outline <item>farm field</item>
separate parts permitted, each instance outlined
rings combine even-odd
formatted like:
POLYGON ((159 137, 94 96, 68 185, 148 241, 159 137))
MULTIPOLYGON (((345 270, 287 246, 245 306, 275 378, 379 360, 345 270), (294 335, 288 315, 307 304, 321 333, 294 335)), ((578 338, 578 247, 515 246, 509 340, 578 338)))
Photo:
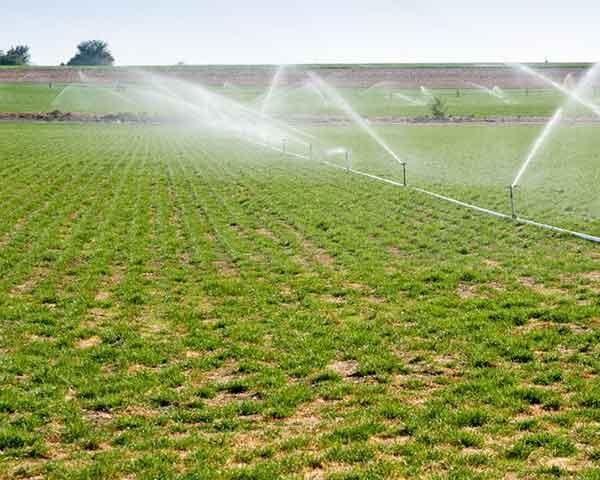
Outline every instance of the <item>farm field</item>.
MULTIPOLYGON (((511 213, 507 190, 541 128, 539 125, 378 125, 377 130, 394 151, 399 153, 406 162, 409 184, 507 214, 511 213)), ((556 136, 543 148, 538 157, 524 176, 516 193, 518 211, 524 217, 572 229, 580 229, 596 235, 600 234, 600 206, 597 189, 600 172, 600 140, 597 135, 598 124, 565 124, 556 131, 556 136)), ((321 127, 312 131, 330 145, 343 145, 352 150, 352 166, 358 170, 400 182, 403 176, 401 167, 364 134, 351 127, 321 127)), ((330 161, 344 166, 344 157, 338 156, 330 161)))
MULTIPOLYGON (((72 84, 54 84, 50 89, 48 84, 30 83, 0 83, 0 112, 47 112, 51 111, 100 113, 115 112, 143 112, 153 114, 167 113, 161 105, 155 106, 140 97, 139 86, 123 84, 117 89, 114 85, 72 84)), ((477 118, 494 117, 550 117, 563 100, 563 96, 547 89, 520 89, 505 90, 511 103, 506 103, 486 93, 473 88, 459 88, 432 89, 431 93, 443 99, 451 116, 473 116, 477 118)), ((359 114, 368 117, 408 117, 425 116, 429 114, 428 101, 418 88, 402 89, 377 88, 372 90, 354 87, 345 87, 340 89, 341 94, 352 103, 359 114), (410 100, 399 98, 399 93, 410 100)), ((271 113, 278 115, 339 115, 339 111, 332 105, 323 102, 315 94, 297 87, 284 89, 272 99, 271 113)), ((251 105, 258 105, 264 98, 264 87, 243 86, 212 87, 211 91, 251 105)))
MULTIPOLYGON (((308 160, 297 159, 199 130, 165 126, 5 123, 0 123, 0 341, 0 478, 383 478, 600 478, 600 349, 600 253, 594 244, 471 212, 410 190, 378 183, 308 160)), ((410 183, 508 213, 506 189, 540 126, 382 126, 379 131, 395 150, 407 156, 410 183)), ((595 128, 591 125, 567 125, 539 159, 519 193, 524 215, 598 233, 595 167, 597 163, 595 128)), ((401 172, 352 127, 319 126, 321 140, 353 148, 353 167, 396 180, 401 172)), ((3 84, 1 108, 47 110, 48 87, 3 84)), ((355 100, 364 115, 384 107, 361 101, 355 100)), ((552 112, 554 99, 538 107, 552 112)))

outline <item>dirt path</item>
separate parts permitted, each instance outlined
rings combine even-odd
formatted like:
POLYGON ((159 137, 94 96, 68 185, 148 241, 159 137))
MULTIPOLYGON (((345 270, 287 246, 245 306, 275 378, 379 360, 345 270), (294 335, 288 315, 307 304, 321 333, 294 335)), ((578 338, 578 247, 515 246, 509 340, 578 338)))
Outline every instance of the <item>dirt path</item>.
MULTIPOLYGON (((173 124, 185 124, 187 120, 174 117, 162 117, 128 113, 105 113, 107 114, 67 112, 54 111, 46 113, 0 113, 0 121, 79 123, 98 123, 173 124)), ((367 117, 368 121, 375 124, 392 125, 419 125, 423 126, 456 125, 483 126, 514 125, 542 125, 548 122, 549 117, 521 117, 509 116, 480 118, 474 117, 451 117, 444 119, 436 119, 428 117, 402 117, 383 116, 379 117, 367 117)), ((299 116, 282 118, 281 120, 300 125, 351 125, 352 121, 342 116, 325 116, 299 116)), ((565 121, 572 124, 600 124, 600 119, 583 117, 565 121)))

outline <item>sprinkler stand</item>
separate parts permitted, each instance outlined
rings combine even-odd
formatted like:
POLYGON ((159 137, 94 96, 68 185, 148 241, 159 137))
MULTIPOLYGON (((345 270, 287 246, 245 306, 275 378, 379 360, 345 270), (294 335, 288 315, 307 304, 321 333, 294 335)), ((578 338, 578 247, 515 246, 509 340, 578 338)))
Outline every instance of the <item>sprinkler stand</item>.
POLYGON ((516 209, 515 196, 515 189, 518 187, 515 185, 511 185, 508 187, 509 193, 510 204, 511 210, 511 215, 513 219, 517 219, 518 217, 516 209))
POLYGON ((403 173, 403 184, 406 188, 407 184, 407 177, 406 162, 404 162, 402 163, 403 173))

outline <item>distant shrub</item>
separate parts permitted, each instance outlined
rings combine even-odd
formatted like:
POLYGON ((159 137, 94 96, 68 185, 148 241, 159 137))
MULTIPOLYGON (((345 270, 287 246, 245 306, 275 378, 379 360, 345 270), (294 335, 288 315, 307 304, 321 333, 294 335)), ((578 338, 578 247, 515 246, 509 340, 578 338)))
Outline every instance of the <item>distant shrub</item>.
POLYGON ((446 118, 447 114, 447 107, 444 101, 440 97, 434 96, 429 105, 430 111, 433 118, 438 119, 442 119, 446 118))

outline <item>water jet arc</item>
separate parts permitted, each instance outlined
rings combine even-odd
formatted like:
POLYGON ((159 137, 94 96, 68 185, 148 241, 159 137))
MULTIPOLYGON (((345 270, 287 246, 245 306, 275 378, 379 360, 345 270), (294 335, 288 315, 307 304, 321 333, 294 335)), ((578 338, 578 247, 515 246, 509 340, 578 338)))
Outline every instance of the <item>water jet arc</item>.
POLYGON ((311 79, 336 105, 341 110, 359 127, 364 131, 397 162, 401 165, 407 163, 399 157, 387 144, 373 129, 350 105, 338 92, 314 72, 309 72, 308 74, 311 79))
POLYGON ((266 95, 262 103, 261 108, 261 113, 266 114, 271 101, 273 97, 275 91, 279 85, 286 68, 283 64, 277 68, 277 69, 273 77, 266 95))
MULTIPOLYGON (((509 65, 537 78, 542 81, 551 86, 571 99, 592 112, 600 118, 600 107, 582 98, 578 92, 573 92, 551 79, 531 68, 522 64, 509 64, 509 65)), ((589 73, 597 68, 597 65, 591 69, 589 73)))
POLYGON ((561 120, 563 113, 563 108, 559 108, 547 124, 542 132, 538 137, 532 147, 525 161, 511 184, 511 188, 514 189, 518 184, 531 163, 537 155, 539 151, 561 120))

